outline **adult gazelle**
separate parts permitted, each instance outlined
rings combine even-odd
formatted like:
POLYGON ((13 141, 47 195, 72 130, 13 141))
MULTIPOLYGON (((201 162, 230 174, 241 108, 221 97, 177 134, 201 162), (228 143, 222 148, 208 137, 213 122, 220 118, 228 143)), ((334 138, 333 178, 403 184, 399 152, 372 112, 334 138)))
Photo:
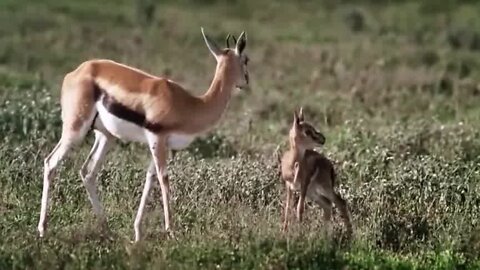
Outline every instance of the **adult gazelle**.
POLYGON ((235 87, 241 88, 248 87, 247 57, 244 51, 247 41, 246 35, 243 31, 236 42, 234 48, 229 48, 227 39, 227 48, 221 49, 204 32, 202 27, 202 34, 208 48, 215 58, 217 63, 214 77, 208 90, 202 96, 194 96, 177 83, 168 79, 154 76, 140 70, 109 60, 90 60, 83 63, 76 69, 65 76, 61 91, 61 106, 62 130, 61 139, 44 161, 44 175, 40 217, 38 227, 39 235, 44 237, 47 212, 49 187, 58 164, 74 145, 81 142, 89 130, 93 128, 95 135, 95 141, 89 154, 80 171, 81 176, 94 212, 102 224, 106 225, 106 219, 102 205, 98 198, 96 186, 96 177, 110 145, 115 138, 131 141, 137 141, 147 144, 152 157, 147 173, 139 207, 134 223, 135 241, 141 240, 141 223, 145 205, 152 182, 157 176, 161 187, 164 214, 165 230, 170 230, 171 226, 169 202, 170 192, 167 165, 168 151, 181 149, 187 147, 195 137, 212 129, 219 120, 226 109, 235 87))

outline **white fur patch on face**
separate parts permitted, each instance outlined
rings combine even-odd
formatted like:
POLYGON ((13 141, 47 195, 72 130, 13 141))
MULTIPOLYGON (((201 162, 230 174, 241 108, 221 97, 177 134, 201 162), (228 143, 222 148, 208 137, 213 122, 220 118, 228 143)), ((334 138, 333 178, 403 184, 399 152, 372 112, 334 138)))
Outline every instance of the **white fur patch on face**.
POLYGON ((137 125, 119 118, 107 111, 107 110, 99 100, 96 104, 96 107, 98 111, 98 117, 101 121, 106 130, 114 136, 120 139, 127 141, 132 141, 144 143, 148 143, 147 142, 146 134, 147 130, 137 125))

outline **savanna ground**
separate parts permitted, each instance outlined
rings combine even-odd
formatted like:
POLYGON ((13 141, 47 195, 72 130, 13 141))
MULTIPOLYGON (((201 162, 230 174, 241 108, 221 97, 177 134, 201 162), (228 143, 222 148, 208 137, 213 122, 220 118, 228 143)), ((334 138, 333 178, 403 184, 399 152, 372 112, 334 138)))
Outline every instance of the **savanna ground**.
POLYGON ((480 156, 480 5, 472 1, 254 1, 147 1, 1 0, 0 5, 0 165, 0 269, 194 269, 198 268, 241 269, 373 269, 472 269, 480 267, 480 156), (200 25, 221 44, 227 34, 247 30, 252 92, 235 95, 222 122, 214 132, 177 155, 170 165, 176 238, 168 238, 162 230, 163 218, 159 188, 156 182, 150 198, 144 223, 146 241, 132 246, 134 218, 139 201, 149 157, 145 146, 120 142, 113 148, 99 177, 99 192, 106 209, 112 233, 107 237, 100 235, 78 171, 93 141, 92 134, 63 165, 52 186, 48 238, 39 240, 36 232, 42 187, 43 159, 52 150, 60 135, 59 89, 63 75, 88 58, 109 58, 141 68, 154 74, 167 75, 198 94, 206 90, 213 75, 215 62, 201 39, 200 25), (324 235, 320 209, 312 205, 307 210, 307 219, 301 226, 293 225, 287 235, 280 233, 283 187, 278 177, 274 150, 280 144, 284 150, 293 110, 300 105, 304 105, 306 116, 327 136, 327 144, 320 150, 336 161, 340 193, 350 202, 356 232, 350 242, 345 240, 339 222, 332 236, 324 235))

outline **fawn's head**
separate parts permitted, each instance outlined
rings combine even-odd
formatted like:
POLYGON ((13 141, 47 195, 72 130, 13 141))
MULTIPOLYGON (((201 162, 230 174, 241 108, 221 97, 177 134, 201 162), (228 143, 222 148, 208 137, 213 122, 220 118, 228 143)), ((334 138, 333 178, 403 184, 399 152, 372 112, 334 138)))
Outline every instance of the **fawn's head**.
POLYGON ((324 144, 326 140, 324 135, 320 132, 315 129, 311 124, 305 121, 303 113, 303 108, 300 108, 300 112, 295 111, 294 116, 293 123, 289 133, 290 142, 291 146, 294 146, 301 149, 312 149, 315 147, 320 146, 324 144))

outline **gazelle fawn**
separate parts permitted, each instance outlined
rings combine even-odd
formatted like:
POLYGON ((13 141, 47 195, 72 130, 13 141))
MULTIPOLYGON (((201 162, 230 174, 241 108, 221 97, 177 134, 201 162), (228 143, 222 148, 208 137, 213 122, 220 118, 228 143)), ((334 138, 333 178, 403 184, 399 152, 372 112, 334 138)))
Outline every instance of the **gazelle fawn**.
POLYGON ((204 33, 202 27, 202 33, 205 43, 216 60, 215 74, 208 90, 202 96, 194 96, 177 83, 110 60, 92 60, 84 62, 76 69, 65 76, 61 91, 61 117, 63 122, 61 139, 44 161, 43 187, 40 216, 38 226, 39 235, 44 237, 47 214, 49 188, 58 164, 74 146, 82 141, 89 130, 93 128, 95 135, 95 142, 80 171, 81 176, 94 212, 102 224, 107 225, 104 211, 97 194, 96 177, 114 138, 118 138, 127 141, 137 141, 148 145, 152 159, 147 170, 146 178, 134 225, 135 241, 141 240, 141 223, 145 205, 153 180, 158 179, 162 194, 165 228, 168 232, 171 227, 169 202, 170 190, 167 168, 168 151, 182 149, 188 146, 194 138, 212 129, 220 119, 228 104, 235 87, 241 88, 248 87, 249 78, 247 68, 248 58, 244 51, 247 42, 246 35, 243 31, 237 41, 234 37, 234 47, 230 49, 229 42, 230 34, 227 38, 227 47, 222 49, 204 33))
POLYGON ((346 201, 334 190, 335 180, 335 171, 332 162, 322 154, 312 150, 316 147, 325 144, 325 137, 310 124, 304 120, 303 110, 301 108, 299 113, 295 112, 292 126, 289 132, 289 150, 286 151, 281 159, 281 176, 285 183, 286 187, 286 192, 283 227, 283 231, 287 231, 288 227, 290 207, 293 192, 299 191, 299 198, 296 210, 297 219, 301 221, 303 217, 306 196, 317 204, 324 210, 323 220, 330 223, 332 216, 332 202, 338 208, 345 225, 348 233, 352 233, 352 227, 350 215, 346 201))

